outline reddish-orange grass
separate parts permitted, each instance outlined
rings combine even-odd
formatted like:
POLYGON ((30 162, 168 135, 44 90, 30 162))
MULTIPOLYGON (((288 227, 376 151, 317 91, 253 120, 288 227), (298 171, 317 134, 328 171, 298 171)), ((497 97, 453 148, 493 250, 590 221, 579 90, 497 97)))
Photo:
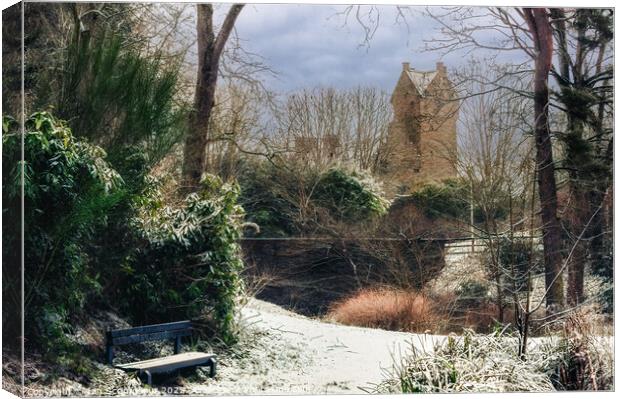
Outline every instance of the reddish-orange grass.
POLYGON ((415 292, 391 289, 364 289, 350 297, 336 303, 331 308, 327 318, 343 324, 377 328, 398 331, 419 332, 434 331, 442 320, 434 311, 429 299, 423 295, 415 292))

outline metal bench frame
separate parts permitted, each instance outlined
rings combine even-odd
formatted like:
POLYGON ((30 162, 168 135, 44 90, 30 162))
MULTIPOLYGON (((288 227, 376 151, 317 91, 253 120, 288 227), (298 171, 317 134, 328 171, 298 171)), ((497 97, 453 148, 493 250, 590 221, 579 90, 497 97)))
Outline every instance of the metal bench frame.
MULTIPOLYGON (((192 324, 190 320, 183 321, 143 326, 126 329, 110 330, 106 332, 106 359, 109 365, 113 366, 114 350, 114 346, 150 341, 174 340, 174 353, 179 354, 181 350, 181 337, 192 336, 192 324)), ((215 355, 204 354, 210 357, 204 364, 192 364, 191 366, 183 365, 177 366, 171 363, 170 367, 160 372, 166 372, 188 367, 196 367, 202 365, 210 366, 210 377, 214 377, 216 372, 216 362, 215 355)), ((152 384, 152 377, 150 369, 140 370, 140 377, 146 376, 148 386, 152 384)))

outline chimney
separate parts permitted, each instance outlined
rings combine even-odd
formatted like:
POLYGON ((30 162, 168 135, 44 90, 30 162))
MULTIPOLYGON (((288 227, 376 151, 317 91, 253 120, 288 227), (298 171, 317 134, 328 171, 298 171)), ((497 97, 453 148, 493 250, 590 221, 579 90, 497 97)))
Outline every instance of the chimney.
POLYGON ((403 69, 403 71, 409 71, 410 69, 410 63, 408 62, 404 62, 402 63, 403 69))
POLYGON ((445 74, 447 73, 447 70, 443 62, 437 62, 436 64, 436 68, 437 72, 439 72, 445 74))

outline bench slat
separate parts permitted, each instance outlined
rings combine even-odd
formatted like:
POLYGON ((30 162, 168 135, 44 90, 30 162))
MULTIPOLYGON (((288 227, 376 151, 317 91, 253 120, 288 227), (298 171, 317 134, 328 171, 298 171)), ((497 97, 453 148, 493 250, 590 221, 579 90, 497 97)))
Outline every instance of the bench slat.
POLYGON ((165 357, 118 365, 115 367, 125 370, 147 370, 154 373, 194 366, 199 365, 203 365, 213 358, 215 358, 215 355, 201 352, 187 352, 181 354, 173 355, 165 357))
POLYGON ((183 321, 158 324, 145 326, 141 326, 127 329, 121 329, 109 331, 108 334, 113 338, 135 335, 140 334, 147 334, 171 330, 181 330, 191 328, 191 321, 187 320, 183 321))
POLYGON ((191 329, 185 329, 181 330, 165 331, 143 334, 144 333, 127 336, 123 336, 110 339, 112 345, 122 345, 147 341, 165 340, 172 339, 179 337, 189 336, 193 335, 191 329))

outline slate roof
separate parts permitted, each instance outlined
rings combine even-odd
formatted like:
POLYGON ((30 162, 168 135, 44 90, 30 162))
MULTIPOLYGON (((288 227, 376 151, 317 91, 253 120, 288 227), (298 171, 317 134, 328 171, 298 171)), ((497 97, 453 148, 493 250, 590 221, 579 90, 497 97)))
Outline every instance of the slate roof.
POLYGON ((414 69, 408 69, 407 74, 420 94, 423 96, 429 84, 430 84, 437 74, 437 71, 418 71, 414 69))

